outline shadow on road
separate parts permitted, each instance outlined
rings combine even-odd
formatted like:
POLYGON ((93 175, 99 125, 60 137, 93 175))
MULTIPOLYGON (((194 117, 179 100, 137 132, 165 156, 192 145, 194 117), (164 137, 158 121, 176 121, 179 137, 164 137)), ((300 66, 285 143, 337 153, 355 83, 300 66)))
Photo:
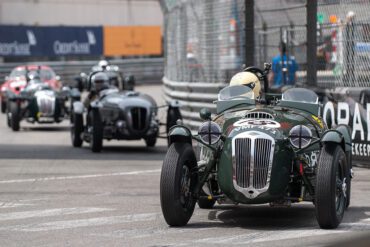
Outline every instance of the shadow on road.
POLYGON ((88 146, 86 145, 81 148, 74 148, 70 146, 56 145, 41 145, 35 144, 23 145, 19 144, 15 145, 0 144, 0 159, 43 159, 50 160, 48 159, 65 160, 157 160, 163 160, 167 147, 165 146, 159 146, 152 148, 148 148, 144 146, 105 146, 101 153, 92 153, 88 146))
MULTIPOLYGON (((304 204, 300 205, 294 205, 290 208, 270 207, 268 205, 258 206, 218 206, 211 210, 209 209, 208 218, 212 222, 201 222, 189 223, 187 227, 194 228, 221 227, 237 227, 256 230, 268 231, 292 229, 292 230, 312 228, 313 229, 319 229, 319 226, 316 220, 314 206, 309 204, 304 204), (213 223, 212 220, 216 220, 213 223)), ((370 207, 350 207, 350 208, 346 211, 341 225, 339 225, 338 229, 348 228, 347 223, 355 223, 370 217, 366 213, 370 211, 370 207)), ((195 209, 199 211, 203 209, 195 209)))

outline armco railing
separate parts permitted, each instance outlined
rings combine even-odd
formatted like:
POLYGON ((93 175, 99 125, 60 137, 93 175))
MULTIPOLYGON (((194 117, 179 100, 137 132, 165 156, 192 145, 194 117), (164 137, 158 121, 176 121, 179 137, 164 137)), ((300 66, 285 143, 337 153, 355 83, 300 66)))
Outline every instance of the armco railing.
POLYGON ((221 83, 202 83, 177 82, 171 81, 166 78, 163 78, 164 90, 163 88, 165 100, 168 102, 172 100, 177 100, 181 105, 181 112, 183 119, 184 124, 188 126, 193 129, 197 129, 200 125, 202 121, 199 116, 200 109, 205 107, 210 109, 214 114, 216 111, 216 106, 213 102, 217 99, 217 95, 220 90, 228 84, 221 83))
MULTIPOLYGON (((112 60, 111 64, 118 66, 125 76, 130 74, 135 76, 137 84, 144 84, 161 83, 162 81, 164 67, 163 66, 163 58, 140 58, 136 59, 132 59, 112 60)), ((4 82, 4 78, 8 75, 13 68, 17 66, 26 64, 47 65, 55 70, 56 74, 60 76, 63 83, 67 85, 73 83, 75 77, 79 75, 82 72, 89 73, 92 67, 98 63, 98 61, 78 61, 46 62, 44 61, 42 62, 14 63, 8 63, 0 64, 0 84, 4 82)))

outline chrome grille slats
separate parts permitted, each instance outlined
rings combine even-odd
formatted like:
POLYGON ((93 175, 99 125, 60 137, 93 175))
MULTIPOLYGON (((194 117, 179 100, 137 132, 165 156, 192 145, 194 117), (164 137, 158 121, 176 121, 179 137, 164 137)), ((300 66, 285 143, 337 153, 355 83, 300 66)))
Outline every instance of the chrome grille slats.
POLYGON ((236 156, 241 157, 238 159, 236 159, 236 176, 237 184, 242 187, 249 187, 250 183, 250 178, 249 173, 250 175, 251 156, 250 152, 251 148, 251 140, 249 139, 237 139, 236 142, 236 156))
POLYGON ((233 139, 232 149, 234 172, 233 176, 234 180, 234 187, 239 191, 249 198, 254 198, 268 189, 269 185, 272 165, 275 142, 274 138, 265 133, 257 131, 248 131, 237 135, 233 139))
POLYGON ((247 119, 274 119, 273 115, 269 113, 265 112, 250 112, 245 115, 246 120, 247 119))
POLYGON ((271 146, 271 141, 264 139, 256 139, 255 144, 256 148, 255 149, 255 156, 253 180, 253 187, 257 189, 261 189, 265 187, 267 183, 267 179, 270 156, 271 146))

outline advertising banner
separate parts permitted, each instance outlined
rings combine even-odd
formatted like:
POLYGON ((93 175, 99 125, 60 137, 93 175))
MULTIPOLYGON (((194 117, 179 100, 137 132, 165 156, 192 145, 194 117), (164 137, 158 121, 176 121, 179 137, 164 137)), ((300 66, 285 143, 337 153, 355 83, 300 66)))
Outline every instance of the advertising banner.
POLYGON ((160 26, 104 26, 104 56, 121 56, 144 55, 160 55, 162 51, 161 31, 160 26))
POLYGON ((0 26, 0 56, 39 56, 43 54, 42 47, 40 43, 40 38, 42 34, 39 28, 23 26, 0 26))
POLYGON ((0 26, 0 56, 57 56, 80 55, 101 55, 103 51, 103 46, 102 27, 70 27, 48 26, 41 27, 21 26, 0 26))
POLYGON ((333 91, 326 92, 323 108, 323 120, 327 123, 328 127, 331 127, 343 124, 351 127, 352 131, 352 153, 354 160, 363 161, 364 164, 370 165, 370 88, 338 88, 333 91))

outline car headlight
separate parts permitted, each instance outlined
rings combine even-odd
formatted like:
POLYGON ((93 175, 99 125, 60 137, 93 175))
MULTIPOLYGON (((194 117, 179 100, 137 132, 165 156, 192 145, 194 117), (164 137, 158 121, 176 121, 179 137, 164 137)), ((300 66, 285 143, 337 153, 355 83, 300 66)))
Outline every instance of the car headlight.
POLYGON ((216 123, 211 121, 207 121, 201 125, 198 131, 201 141, 210 145, 217 143, 221 137, 221 130, 220 126, 216 123))
POLYGON ((311 142, 312 138, 312 134, 311 130, 307 127, 303 125, 297 125, 290 130, 289 134, 289 138, 290 142, 295 148, 299 148, 299 149, 307 147, 311 142))

